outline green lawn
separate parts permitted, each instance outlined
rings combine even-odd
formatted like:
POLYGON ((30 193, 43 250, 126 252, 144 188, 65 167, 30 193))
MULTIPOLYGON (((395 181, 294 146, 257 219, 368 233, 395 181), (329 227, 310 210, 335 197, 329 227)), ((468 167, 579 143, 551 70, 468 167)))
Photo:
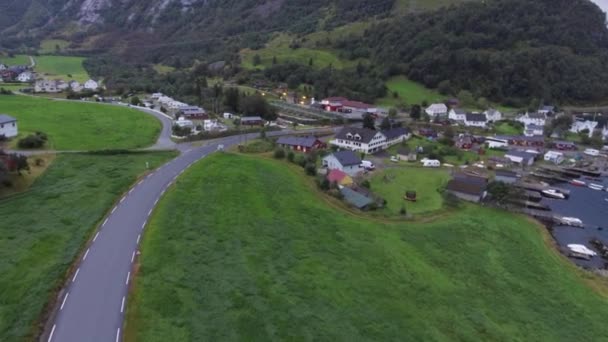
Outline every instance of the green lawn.
POLYGON ((5 56, 0 54, 0 63, 2 63, 10 66, 17 65, 27 65, 29 66, 31 62, 30 61, 29 57, 26 55, 16 55, 12 57, 5 56))
POLYGON ((57 47, 59 47, 59 50, 64 50, 69 46, 70 42, 65 40, 59 39, 46 39, 41 42, 40 46, 39 53, 44 54, 49 54, 56 53, 57 51, 57 47))
POLYGON ((35 57, 36 65, 35 70, 46 77, 56 77, 64 79, 66 81, 73 79, 82 83, 91 78, 83 67, 83 62, 85 58, 81 57, 63 56, 54 56, 44 55, 35 57))
MULTIPOLYGON (((595 291, 584 282, 579 271, 551 249, 548 234, 524 217, 482 207, 468 206, 435 222, 391 224, 354 216, 338 209, 318 193, 311 180, 300 169, 283 162, 251 156, 216 154, 190 168, 161 201, 150 222, 143 240, 139 272, 129 299, 125 340, 130 341, 212 341, 228 340, 257 341, 372 341, 595 341, 608 337, 608 299, 595 291)), ((597 280, 596 286, 604 291, 606 287, 597 280)))
POLYGON ((519 135, 523 134, 523 127, 518 126, 509 124, 509 122, 502 121, 494 125, 494 132, 499 135, 519 135))
POLYGON ((33 331, 45 305, 53 296, 54 292, 62 283, 66 272, 100 220, 118 198, 145 171, 145 163, 149 162, 152 167, 156 167, 174 157, 174 153, 156 153, 110 156, 88 155, 59 155, 43 176, 37 179, 31 189, 25 193, 0 200, 0 285, 0 341, 15 341, 32 340, 33 331))
POLYGON ((386 87, 389 89, 386 97, 378 100, 376 104, 383 106, 395 106, 401 103, 405 103, 410 105, 415 104, 420 104, 424 101, 429 102, 427 103, 441 102, 446 98, 435 90, 427 88, 416 82, 410 80, 402 76, 397 76, 389 79, 386 83, 386 87), (396 99, 393 94, 395 91, 400 96, 396 99))
POLYGON ((93 150, 123 148, 137 148, 152 145, 155 141, 160 131, 161 123, 154 117, 133 109, 115 106, 81 102, 56 101, 27 96, 18 96, 0 96, 0 112, 8 114, 17 118, 20 136, 37 131, 41 131, 49 134, 50 144, 49 148, 60 150, 93 150))
POLYGON ((30 86, 29 84, 17 83, 0 83, 0 88, 4 88, 5 90, 9 90, 14 92, 24 88, 29 88, 30 86))
POLYGON ((431 169, 419 167, 422 164, 418 163, 416 167, 406 167, 388 168, 384 170, 376 172, 371 179, 371 188, 373 192, 387 200, 387 205, 386 209, 390 215, 398 215, 403 205, 409 214, 419 214, 432 212, 441 209, 443 205, 443 199, 440 190, 448 183, 449 175, 446 169, 431 169), (417 191, 417 202, 411 202, 404 200, 405 191, 417 191))
POLYGON ((395 11, 401 13, 418 12, 432 10, 436 9, 443 6, 447 6, 464 2, 469 0, 397 0, 395 3, 395 11))

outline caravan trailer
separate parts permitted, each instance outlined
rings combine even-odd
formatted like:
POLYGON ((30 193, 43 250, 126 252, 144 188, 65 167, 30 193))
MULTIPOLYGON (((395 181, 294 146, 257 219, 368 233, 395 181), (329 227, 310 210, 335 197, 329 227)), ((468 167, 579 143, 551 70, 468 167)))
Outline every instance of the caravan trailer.
POLYGON ((439 160, 423 159, 422 162, 424 167, 440 167, 441 165, 440 161, 439 160))

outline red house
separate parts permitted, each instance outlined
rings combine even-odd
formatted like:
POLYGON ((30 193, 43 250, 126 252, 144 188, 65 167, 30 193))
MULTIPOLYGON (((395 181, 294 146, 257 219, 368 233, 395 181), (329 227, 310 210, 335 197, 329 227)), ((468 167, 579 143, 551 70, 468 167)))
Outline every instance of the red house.
POLYGON ((321 101, 321 103, 326 111, 335 112, 339 111, 343 106, 343 102, 345 102, 349 100, 343 97, 330 97, 321 101))
POLYGON ((325 143, 315 137, 282 137, 277 140, 277 145, 278 145, 284 148, 288 148, 297 151, 307 153, 314 150, 323 149, 327 147, 325 143))

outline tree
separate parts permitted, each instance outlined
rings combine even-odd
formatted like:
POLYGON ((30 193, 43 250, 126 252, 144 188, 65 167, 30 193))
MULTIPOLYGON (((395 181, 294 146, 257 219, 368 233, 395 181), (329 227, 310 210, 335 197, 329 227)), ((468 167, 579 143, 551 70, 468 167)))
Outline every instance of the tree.
POLYGON ((268 121, 272 121, 276 120, 277 116, 276 109, 267 102, 265 98, 258 94, 247 96, 241 99, 240 104, 240 112, 248 116, 260 116, 264 119, 268 121))
POLYGON ((238 111, 240 98, 240 93, 238 89, 239 88, 234 88, 230 87, 232 88, 227 88, 224 92, 224 105, 228 107, 231 111, 235 112, 238 111))
POLYGON ((135 106, 139 106, 141 102, 138 96, 133 96, 131 99, 131 105, 135 106))
POLYGON ((451 86, 451 82, 448 80, 444 80, 439 83, 437 88, 438 88, 439 93, 443 95, 447 95, 451 93, 452 91, 451 86))
POLYGON ((475 105, 475 101, 473 96, 470 91, 465 90, 461 90, 458 94, 457 96, 461 104, 465 106, 473 106, 475 105))
POLYGON ((272 60, 272 64, 275 65, 278 63, 277 58, 276 56, 273 56, 272 60))
POLYGON ((380 126, 381 130, 387 130, 391 128, 392 127, 391 122, 391 121, 388 117, 384 117, 382 121, 380 126))
POLYGON ((388 112, 388 117, 392 119, 394 119, 397 115, 398 113, 396 108, 390 108, 388 112))
POLYGON ((365 114, 363 117, 363 127, 366 128, 370 129, 375 130, 375 120, 371 114, 365 114))
POLYGON ((416 104, 414 104, 411 109, 410 112, 410 117, 414 120, 418 120, 421 118, 421 114, 422 110, 420 105, 416 104))
POLYGON ((311 68, 313 66, 314 62, 313 58, 311 57, 308 62, 308 64, 311 68))
POLYGON ((447 126, 444 131, 443 134, 445 138, 452 140, 454 138, 455 134, 454 130, 451 126, 447 126))
POLYGON ((15 168, 19 175, 21 175, 21 171, 25 170, 29 171, 30 169, 27 158, 25 155, 17 154, 12 154, 8 156, 10 157, 8 158, 12 159, 15 164, 15 168))
POLYGON ((285 158, 285 152, 284 150, 279 148, 274 151, 274 158, 278 159, 282 159, 285 158))
POLYGON ((578 132, 578 134, 582 145, 590 145, 591 141, 590 137, 589 136, 589 129, 584 129, 578 132))
POLYGON ((590 140, 589 144, 593 147, 597 149, 601 149, 603 146, 603 139, 601 131, 597 130, 595 131, 594 131, 590 140))
POLYGON ((482 109, 485 110, 489 108, 489 102, 485 97, 481 97, 477 99, 477 106, 482 109))
POLYGON ((253 60, 252 62, 254 66, 257 66, 261 64, 261 58, 257 53, 255 56, 254 54, 253 60))

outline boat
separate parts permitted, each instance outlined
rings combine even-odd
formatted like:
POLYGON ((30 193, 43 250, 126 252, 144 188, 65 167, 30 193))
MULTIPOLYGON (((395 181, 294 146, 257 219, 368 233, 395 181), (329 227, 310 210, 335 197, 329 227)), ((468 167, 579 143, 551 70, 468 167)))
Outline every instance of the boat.
POLYGON ((583 222, 579 218, 571 217, 561 217, 560 222, 565 225, 582 227, 583 226, 583 222))
POLYGON ((593 183, 591 183, 587 186, 590 188, 594 190, 600 190, 600 191, 604 189, 605 188, 601 185, 593 183))
POLYGON ((571 251, 585 255, 592 256, 596 256, 597 254, 596 252, 583 245, 579 244, 568 244, 567 246, 571 251))
POLYGON ((553 189, 548 189, 542 191, 543 194, 548 197, 558 199, 565 199, 565 195, 553 189))
POLYGON ((586 183, 580 180, 574 179, 570 181, 571 186, 572 185, 579 186, 586 186, 586 183))

